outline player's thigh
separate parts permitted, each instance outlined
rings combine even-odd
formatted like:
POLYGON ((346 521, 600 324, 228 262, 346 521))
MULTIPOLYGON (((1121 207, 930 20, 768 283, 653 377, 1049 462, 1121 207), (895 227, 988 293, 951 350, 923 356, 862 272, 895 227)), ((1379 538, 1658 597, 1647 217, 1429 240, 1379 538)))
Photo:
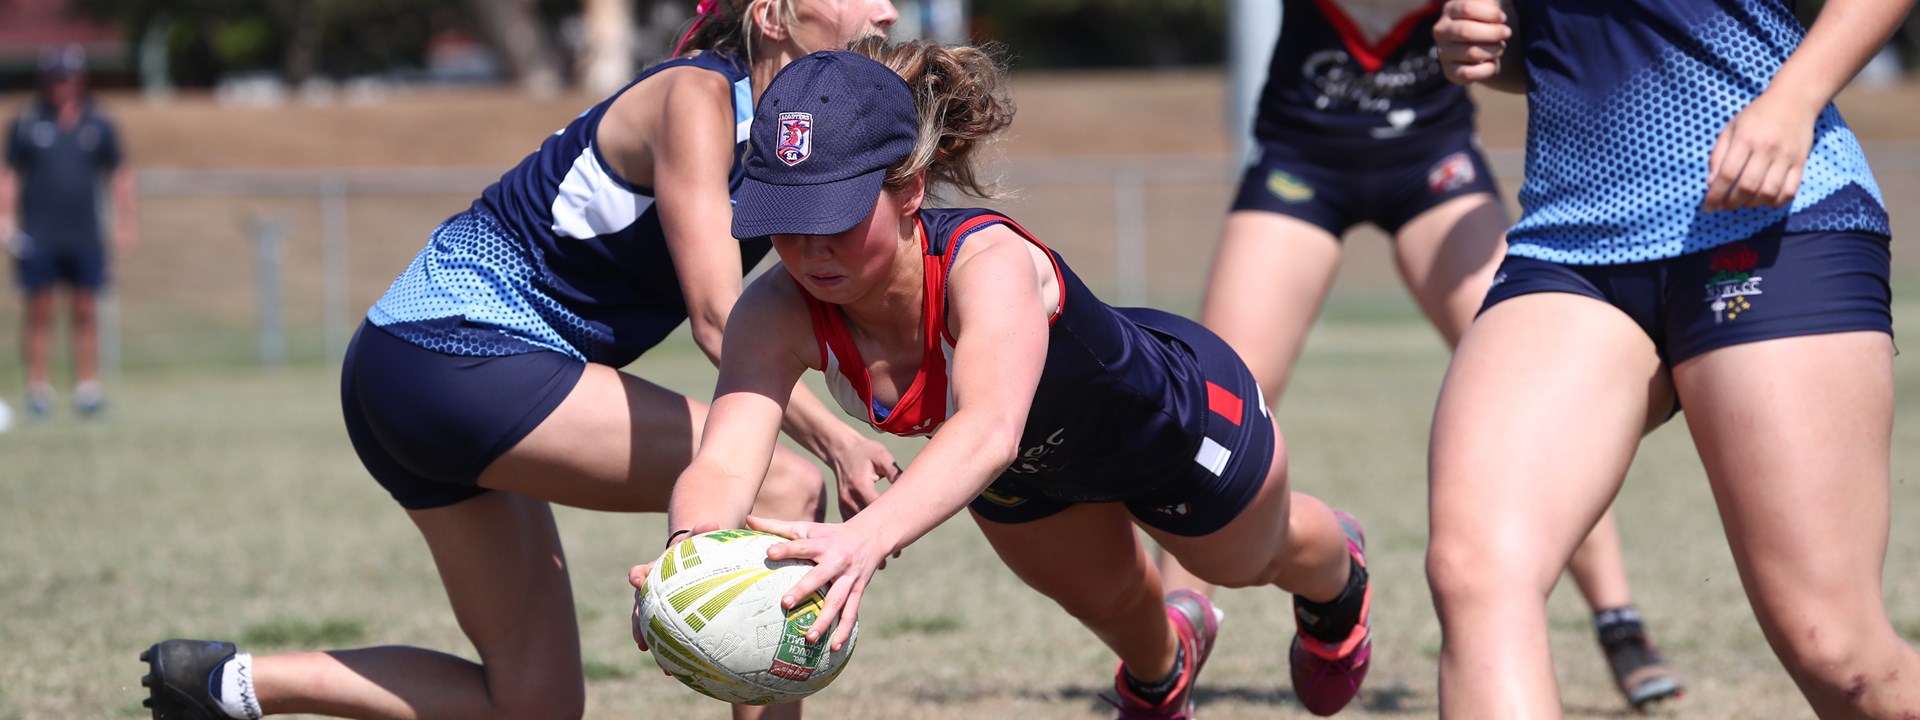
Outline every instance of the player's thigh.
POLYGON ((480 486, 508 490, 576 507, 622 511, 664 511, 673 481, 690 461, 706 411, 705 405, 645 380, 602 365, 588 363, 571 391, 537 426, 480 473, 480 486))
POLYGON ((1341 252, 1340 240, 1318 225, 1279 213, 1256 210, 1243 210, 1230 213, 1209 274, 1200 321, 1235 348, 1275 403, 1336 275, 1341 252))
MULTIPOLYGON (((1260 486, 1225 524, 1201 534, 1176 532, 1158 524, 1151 513, 1135 511, 1144 530, 1191 573, 1204 580, 1233 588, 1273 583, 1285 565, 1299 553, 1293 544, 1303 538, 1324 540, 1321 554, 1344 554, 1340 530, 1330 513, 1319 513, 1324 516, 1293 517, 1292 505, 1296 497, 1288 487, 1286 446, 1276 424, 1265 430, 1273 435, 1273 443, 1254 445, 1272 456, 1270 462, 1257 462, 1252 466, 1264 469, 1260 477, 1251 479, 1260 486)), ((1219 500, 1192 500, 1195 505, 1219 500)), ((1214 510, 1211 515, 1225 514, 1214 510)))
POLYGON ((1610 503, 1633 455, 1650 409, 1670 403, 1669 382, 1652 341, 1626 314, 1597 299, 1571 293, 1544 292, 1515 296, 1491 306, 1467 331, 1449 366, 1435 412, 1430 451, 1430 573, 1442 592, 1453 574, 1526 573, 1525 580, 1541 588, 1550 587, 1570 555, 1610 503))
POLYGON ((1481 305, 1505 251, 1504 236, 1509 220, 1498 199, 1488 192, 1451 198, 1415 216, 1400 228, 1394 239, 1398 271, 1423 312, 1450 345, 1456 344, 1481 305))
POLYGON ((1148 580, 1152 564, 1124 505, 1117 503, 1076 503, 1044 516, 1022 522, 995 522, 976 510, 969 513, 1003 563, 1027 584, 1077 615, 1095 615, 1114 600, 1131 595, 1124 591, 1148 580))
POLYGON ((1674 368, 1674 380, 1687 412, 1688 424, 1707 471, 1736 562, 1762 623, 1772 631, 1796 619, 1823 618, 1822 624, 1844 624, 1843 619, 1874 621, 1883 617, 1880 585, 1889 529, 1889 462, 1894 390, 1892 338, 1882 332, 1858 331, 1781 338, 1719 348, 1682 362, 1674 368))
POLYGON ((482 659, 494 705, 503 710, 577 706, 584 697, 579 638, 567 566, 549 504, 508 492, 491 492, 442 508, 409 511, 410 517, 425 537, 459 624, 482 659))

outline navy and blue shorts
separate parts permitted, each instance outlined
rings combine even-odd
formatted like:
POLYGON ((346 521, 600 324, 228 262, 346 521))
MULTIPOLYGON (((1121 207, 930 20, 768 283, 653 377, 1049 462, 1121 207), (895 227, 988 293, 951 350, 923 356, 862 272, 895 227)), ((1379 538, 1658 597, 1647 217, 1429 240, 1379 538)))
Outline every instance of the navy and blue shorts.
POLYGON ((586 368, 583 362, 557 352, 541 350, 503 356, 475 357, 444 354, 413 345, 370 323, 363 323, 348 348, 342 368, 342 403, 348 435, 355 450, 374 478, 405 508, 416 510, 448 506, 487 492, 476 484, 481 472, 533 430, 566 398, 586 368))
POLYGON ((1856 232, 1766 235, 1668 259, 1617 265, 1567 265, 1510 255, 1502 263, 1480 311, 1519 295, 1546 292, 1574 293, 1609 303, 1631 317, 1653 341, 1664 363, 1669 367, 1717 348, 1778 338, 1852 331, 1876 331, 1892 335, 1889 238, 1881 235, 1856 232))
POLYGON ((104 246, 98 242, 44 242, 23 236, 16 265, 18 283, 24 292, 32 294, 59 284, 86 290, 99 290, 107 284, 106 253, 104 246))
POLYGON ((1268 143, 1259 159, 1246 169, 1231 209, 1267 211, 1299 219, 1319 227, 1338 238, 1358 223, 1369 222, 1394 235, 1409 221, 1437 205, 1460 196, 1498 192, 1494 177, 1470 130, 1438 135, 1430 141, 1383 143, 1361 155, 1318 153, 1268 143))
MULTIPOLYGON (((1190 348, 1207 386, 1208 408, 1202 436, 1196 438, 1191 462, 1178 463, 1188 471, 1181 477, 1132 479, 1102 478, 1113 483, 1153 488, 1121 500, 1138 522, 1177 535, 1193 537, 1208 535, 1226 526, 1250 504, 1265 483, 1274 457, 1275 429, 1256 381, 1237 354, 1223 341, 1198 323, 1169 313, 1141 308, 1118 308, 1121 313, 1155 333, 1190 348)), ((1006 524, 1030 522, 1051 516, 1077 503, 1072 500, 1047 497, 1045 488, 1022 484, 1023 476, 1004 474, 969 506, 986 520, 1006 524)))

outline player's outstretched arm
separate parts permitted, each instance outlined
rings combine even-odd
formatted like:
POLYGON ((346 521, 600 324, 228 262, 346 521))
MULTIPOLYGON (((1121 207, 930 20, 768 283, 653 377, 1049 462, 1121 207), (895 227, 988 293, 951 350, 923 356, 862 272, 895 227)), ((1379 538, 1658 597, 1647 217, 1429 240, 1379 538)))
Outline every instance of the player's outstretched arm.
POLYGON ((1814 125, 1823 109, 1880 49, 1914 5, 1914 0, 1828 0, 1808 33, 1765 90, 1723 128, 1710 155, 1708 185, 1701 209, 1706 212, 1753 207, 1783 207, 1791 203, 1799 188, 1802 172, 1812 148, 1814 125))
POLYGON ((781 419, 795 384, 808 365, 801 352, 815 352, 806 310, 783 270, 777 269, 757 279, 741 297, 735 317, 729 324, 715 394, 694 458, 674 483, 668 506, 668 525, 673 532, 712 522, 722 528, 744 528, 745 519, 764 480, 778 439, 781 419))
MULTIPOLYGON (((660 216, 688 309, 692 336, 697 344, 716 366, 722 362, 726 328, 742 289, 740 248, 728 230, 732 203, 725 189, 735 147, 730 108, 732 88, 719 75, 696 68, 666 70, 658 77, 669 83, 654 142, 656 198, 660 216)), ((878 495, 877 480, 897 476, 894 458, 884 445, 844 423, 802 384, 792 389, 782 427, 803 447, 826 463, 839 481, 842 514, 855 513, 878 495)))
MULTIPOLYGON (((820 588, 828 588, 817 628, 835 627, 836 618, 855 619, 865 586, 882 561, 966 507, 1013 461, 1044 365, 1048 344, 1047 307, 1040 299, 1039 282, 1026 240, 1002 225, 976 231, 961 248, 948 285, 948 320, 956 340, 950 371, 957 408, 935 434, 897 484, 867 510, 840 525, 750 519, 750 527, 797 539, 769 549, 769 558, 807 558, 817 566, 793 587, 787 605, 820 588)), ((840 621, 830 642, 837 650, 854 624, 840 621)))

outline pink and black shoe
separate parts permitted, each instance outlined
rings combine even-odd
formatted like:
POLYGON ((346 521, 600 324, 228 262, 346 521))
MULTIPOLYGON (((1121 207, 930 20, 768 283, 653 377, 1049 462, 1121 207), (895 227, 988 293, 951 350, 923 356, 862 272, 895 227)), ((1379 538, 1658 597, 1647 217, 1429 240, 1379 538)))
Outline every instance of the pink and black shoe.
MULTIPOLYGON (((1289 655, 1294 692, 1305 708, 1317 716, 1330 716, 1340 711, 1356 697, 1369 668, 1371 649, 1370 625, 1371 583, 1365 580, 1357 599, 1345 602, 1358 602, 1357 619, 1348 635, 1337 643, 1317 639, 1302 631, 1297 631, 1289 655)), ((1366 567, 1364 532, 1356 519, 1342 511, 1334 511, 1347 540, 1348 550, 1356 569, 1363 572, 1366 567)), ((1296 625, 1307 625, 1306 611, 1296 602, 1296 625)))
POLYGON ((1117 720, 1191 720, 1194 716, 1192 692, 1196 680, 1210 653, 1218 632, 1220 615, 1205 595, 1189 590, 1179 590, 1168 594, 1166 601, 1167 614, 1174 627, 1185 661, 1175 686, 1161 702, 1153 703, 1142 699, 1130 688, 1124 664, 1117 668, 1114 691, 1101 697, 1118 709, 1117 720))

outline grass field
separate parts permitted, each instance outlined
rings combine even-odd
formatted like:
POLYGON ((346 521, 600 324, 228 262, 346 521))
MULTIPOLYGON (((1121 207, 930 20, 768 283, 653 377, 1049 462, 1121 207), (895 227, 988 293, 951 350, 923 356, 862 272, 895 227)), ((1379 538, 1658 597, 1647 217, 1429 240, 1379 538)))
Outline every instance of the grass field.
MULTIPOLYGON (((120 383, 110 422, 83 423, 62 419, 0 435, 6 480, 0 487, 0 719, 140 717, 137 652, 155 639, 173 636, 230 638, 254 651, 406 642, 472 655, 451 619, 423 545, 404 517, 357 465, 339 424, 333 373, 322 366, 269 370, 203 369, 133 373, 120 383)), ((1439 638, 1423 578, 1425 427, 1444 356, 1427 327, 1404 318, 1330 321, 1316 334, 1282 414, 1298 486, 1359 512, 1368 523, 1377 583, 1375 667, 1357 715, 1432 716, 1432 676, 1439 638)), ((849 672, 811 704, 818 717, 892 718, 1093 717, 1112 662, 1094 640, 1002 569, 967 521, 942 526, 876 579, 867 603, 862 644, 849 672)), ((1639 601, 1669 655, 1691 675, 1692 691, 1678 714, 1693 718, 1801 717, 1807 714, 1751 622, 1697 463, 1681 427, 1668 427, 1648 441, 1620 500, 1626 544, 1639 601)), ((664 526, 658 516, 619 516, 562 510, 561 521, 573 569, 589 675, 592 718, 718 716, 724 709, 655 674, 627 637, 625 568, 653 551, 664 526)), ((1243 590, 1223 594, 1229 629, 1208 670, 1199 700, 1210 717, 1304 717, 1286 689, 1287 602, 1279 592, 1243 590)), ((1899 363, 1902 398, 1895 442, 1895 520, 1887 592, 1896 624, 1910 637, 1919 637, 1920 483, 1908 483, 1920 462, 1920 368, 1899 363)), ((1570 715, 1587 718, 1620 714, 1577 596, 1564 587, 1551 604, 1557 659, 1570 715)), ((711 371, 683 338, 643 359, 635 371, 693 393, 711 381, 711 371)), ((1895 316, 1920 318, 1920 303, 1906 301, 1895 316)), ((1920 325, 1908 319, 1900 329, 1911 338, 1920 325)))
MULTIPOLYGON (((308 269, 288 278, 294 361, 278 369, 254 366, 244 219, 265 212, 295 218, 292 268, 316 265, 310 201, 189 197, 150 202, 142 216, 149 243, 123 269, 124 369, 111 386, 113 407, 106 422, 80 423, 63 410, 50 421, 0 434, 0 720, 142 717, 139 650, 172 636, 235 639, 251 652, 412 643, 473 657, 452 619, 420 536, 354 459, 339 421, 336 377, 315 334, 319 277, 308 269)), ((1446 353, 1397 288, 1376 234, 1351 238, 1352 258, 1280 410, 1297 487, 1354 510, 1367 522, 1376 581, 1375 667, 1353 716, 1432 717, 1439 634, 1424 581, 1426 432, 1446 353)), ((1093 718, 1109 714, 1094 696, 1111 681, 1112 659, 1093 638, 1004 570, 968 522, 959 519, 935 531, 877 577, 865 604, 862 644, 847 674, 808 705, 818 718, 1093 718)), ((1636 596, 1662 648, 1690 677, 1689 697, 1668 715, 1709 719, 1810 717, 1753 624, 1682 417, 1646 441, 1618 503, 1636 596)), ((655 673, 628 638, 626 568, 656 552, 663 518, 561 511, 588 663, 590 718, 724 717, 724 708, 655 673)), ((1274 590, 1223 592, 1228 627, 1198 691, 1202 712, 1213 718, 1307 717, 1288 692, 1284 657, 1291 630, 1287 598, 1274 590)), ((1225 181, 1157 186, 1151 196, 1151 303, 1190 315, 1224 201, 1225 181)), ((1920 462, 1920 367, 1904 356, 1896 362, 1900 399, 1894 437, 1893 531, 1885 587, 1896 628, 1920 640, 1920 512, 1920 462)), ((354 200, 353 311, 362 311, 423 240, 433 222, 465 205, 468 194, 354 200)), ((1008 210, 1058 246, 1099 291, 1111 289, 1111 189, 1103 185, 1034 185, 1008 210)), ((1550 603, 1557 668, 1570 717, 1624 716, 1570 583, 1550 603)), ((631 370, 696 397, 710 393, 713 371, 682 333, 631 370)), ((1903 339, 1920 335, 1920 269, 1896 244, 1896 325, 1903 339)), ((0 296, 0 392, 17 406, 17 298, 0 296)), ((1912 227, 1920 179, 1912 171, 1883 177, 1898 227, 1912 227)), ((183 107, 150 120, 185 127, 217 119, 183 107)), ((1029 112, 1070 86, 1039 81, 1029 112)), ((327 158, 320 134, 294 154, 316 164, 327 158)), ((402 120, 431 112, 409 104, 390 113, 402 120)), ((1121 78, 1116 96, 1152 82, 1121 78)), ((1178 152, 1219 153, 1224 143, 1202 144, 1178 152)), ((907 459, 918 443, 897 442, 896 453, 907 459)), ((1046 140, 1029 135, 1017 157, 1046 140)))

